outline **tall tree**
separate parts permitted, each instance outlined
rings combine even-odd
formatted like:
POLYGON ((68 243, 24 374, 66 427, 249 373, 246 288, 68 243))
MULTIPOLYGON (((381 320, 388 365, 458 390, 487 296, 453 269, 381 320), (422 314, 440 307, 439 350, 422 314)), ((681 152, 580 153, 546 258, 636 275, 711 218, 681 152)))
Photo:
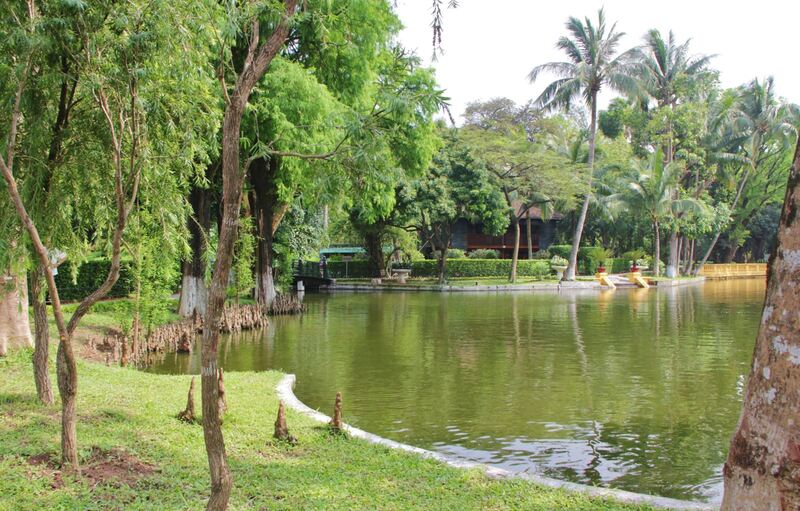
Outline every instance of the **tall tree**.
POLYGON ((680 178, 684 168, 680 163, 674 161, 666 163, 661 149, 658 149, 647 161, 636 161, 633 166, 632 173, 632 179, 629 183, 630 194, 626 200, 632 210, 638 211, 646 214, 652 225, 654 234, 653 272, 656 277, 660 275, 660 259, 661 227, 665 221, 679 213, 700 208, 699 203, 693 199, 682 199, 676 198, 675 190, 679 185, 680 178))
POLYGON ((795 231, 800 220, 800 142, 798 142, 791 168, 780 221, 777 246, 769 259, 766 298, 749 377, 744 396, 743 410, 734 434, 723 472, 725 489, 721 509, 725 511, 774 511, 800 508, 800 485, 796 476, 800 468, 800 401, 796 398, 800 387, 800 341, 797 334, 800 329, 800 285, 800 238, 795 231))
MULTIPOLYGON (((740 214, 742 201, 748 194, 748 186, 766 187, 766 192, 775 191, 775 184, 782 180, 784 169, 782 159, 788 158, 798 130, 797 106, 783 103, 776 96, 772 76, 762 81, 756 79, 724 96, 721 101, 730 103, 725 107, 719 107, 718 122, 724 145, 717 156, 722 162, 720 180, 726 180, 724 171, 732 171, 727 179, 733 191, 730 206, 734 227, 742 225, 752 214, 752 210, 740 214)), ((720 228, 715 234, 704 256, 694 272, 699 273, 711 254, 722 233, 720 228)), ((734 254, 742 240, 735 239, 732 245, 734 254)))
POLYGON ((591 199, 591 176, 594 171, 596 142, 598 94, 605 85, 620 92, 630 93, 638 88, 633 76, 630 51, 617 56, 618 42, 624 33, 616 31, 616 24, 607 27, 604 10, 600 8, 596 25, 588 17, 583 21, 571 16, 565 25, 570 35, 560 38, 556 46, 567 54, 570 60, 565 62, 551 62, 537 66, 528 75, 530 82, 535 82, 543 72, 555 74, 558 78, 547 86, 535 102, 545 109, 568 108, 581 97, 590 109, 588 168, 590 178, 588 190, 583 201, 574 233, 568 267, 564 275, 564 280, 575 280, 579 247, 591 199))
MULTIPOLYGON (((680 100, 684 98, 693 80, 697 80, 707 73, 707 65, 713 57, 703 55, 693 56, 689 54, 689 40, 679 44, 671 30, 665 39, 659 30, 652 29, 645 36, 645 43, 637 52, 638 61, 637 74, 643 90, 648 96, 656 101, 657 108, 666 111, 666 132, 663 138, 662 153, 668 165, 674 160, 676 143, 674 139, 673 114, 680 100)), ((677 230, 671 230, 669 241, 670 252, 666 276, 673 277, 677 276, 678 259, 679 255, 677 230)), ((673 199, 677 199, 679 192, 677 188, 672 188, 673 199)))

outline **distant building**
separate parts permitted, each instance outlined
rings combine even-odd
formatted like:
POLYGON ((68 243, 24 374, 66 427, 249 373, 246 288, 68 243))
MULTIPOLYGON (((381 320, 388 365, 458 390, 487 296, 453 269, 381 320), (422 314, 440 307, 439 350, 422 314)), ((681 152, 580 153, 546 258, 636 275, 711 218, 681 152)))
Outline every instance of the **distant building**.
MULTIPOLYGON (((480 223, 472 223, 464 219, 459 219, 453 227, 452 248, 461 249, 467 252, 478 249, 490 249, 499 251, 502 258, 511 258, 513 252, 515 232, 512 223, 503 235, 496 236, 484 234, 480 223)), ((564 217, 556 212, 547 220, 543 219, 541 209, 537 207, 532 207, 528 210, 531 220, 531 231, 534 251, 544 250, 551 245, 555 234, 556 224, 564 217)), ((522 217, 520 224, 520 235, 519 258, 526 258, 528 245, 526 224, 527 220, 521 205, 516 205, 518 215, 522 217)))

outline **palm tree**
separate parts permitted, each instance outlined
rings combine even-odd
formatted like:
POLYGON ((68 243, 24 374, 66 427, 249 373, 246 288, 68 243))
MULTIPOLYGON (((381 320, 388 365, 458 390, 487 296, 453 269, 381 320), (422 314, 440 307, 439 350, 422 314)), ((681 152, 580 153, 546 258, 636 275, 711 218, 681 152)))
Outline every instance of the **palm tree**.
MULTIPOLYGON (((658 30, 652 29, 644 36, 645 44, 636 50, 638 64, 636 73, 642 89, 649 97, 656 101, 658 108, 665 108, 671 111, 677 106, 681 96, 680 88, 689 82, 697 80, 708 73, 707 65, 714 56, 699 55, 693 56, 689 54, 689 40, 679 44, 671 30, 665 40, 658 30)), ((677 228, 670 233, 670 254, 667 275, 673 278, 677 272, 679 247, 677 228)), ((666 138, 663 151, 667 163, 673 162, 675 152, 671 114, 666 127, 666 138)), ((677 194, 679 189, 675 188, 672 193, 677 194)))
MULTIPOLYGON (((782 103, 775 95, 773 77, 768 77, 762 81, 755 79, 746 85, 740 87, 734 96, 727 96, 730 102, 719 116, 722 120, 718 123, 721 131, 719 137, 728 144, 727 151, 722 151, 715 156, 721 162, 733 167, 736 190, 730 209, 733 216, 739 203, 745 187, 749 179, 761 171, 766 161, 777 152, 785 150, 794 144, 798 129, 796 125, 799 118, 797 105, 782 103)), ((695 270, 695 274, 699 273, 712 252, 722 232, 718 230, 700 263, 695 270)))
MULTIPOLYGON (((616 24, 607 27, 604 10, 600 8, 596 25, 587 17, 582 21, 574 17, 567 19, 566 28, 570 35, 561 37, 555 45, 569 56, 569 62, 552 62, 536 66, 528 75, 530 82, 535 82, 542 73, 552 73, 558 78, 548 85, 536 100, 537 106, 546 109, 569 108, 576 99, 583 98, 590 110, 589 143, 588 163, 590 180, 594 168, 597 121, 597 98, 602 87, 606 85, 615 90, 628 93, 637 89, 631 65, 631 51, 617 56, 617 46, 624 33, 616 31, 616 24)), ((575 280, 578 251, 591 198, 591 180, 576 225, 568 267, 563 280, 575 280)))
POLYGON ((654 231, 654 252, 653 263, 655 277, 660 275, 660 226, 665 219, 675 215, 693 210, 697 211, 702 208, 701 204, 693 199, 676 199, 676 192, 683 169, 679 163, 675 162, 666 163, 662 150, 658 149, 650 158, 644 161, 635 160, 632 171, 632 179, 628 185, 630 193, 625 200, 630 208, 642 212, 647 215, 652 224, 654 231))

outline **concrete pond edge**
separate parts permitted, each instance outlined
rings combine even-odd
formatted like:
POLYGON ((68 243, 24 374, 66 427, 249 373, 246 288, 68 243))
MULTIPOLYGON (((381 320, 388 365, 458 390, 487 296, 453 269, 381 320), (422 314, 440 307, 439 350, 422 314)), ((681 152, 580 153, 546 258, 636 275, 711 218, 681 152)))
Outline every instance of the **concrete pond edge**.
MULTIPOLYGON (((390 440, 345 424, 344 429, 350 436, 389 448, 409 452, 427 458, 437 460, 455 468, 480 470, 489 477, 497 479, 519 479, 526 480, 541 486, 586 494, 591 497, 611 499, 618 502, 637 505, 648 505, 656 508, 674 510, 709 511, 719 509, 708 503, 681 500, 614 489, 574 483, 528 473, 517 473, 504 469, 462 459, 390 440)), ((279 399, 289 408, 322 423, 327 423, 331 420, 329 416, 311 408, 298 399, 294 393, 296 378, 295 374, 286 374, 276 387, 279 399)))
MULTIPOLYGON (((328 292, 347 291, 364 291, 368 292, 381 291, 429 291, 450 293, 451 292, 473 293, 478 292, 521 291, 584 291, 588 290, 597 291, 609 291, 608 288, 595 281, 574 281, 572 282, 554 282, 522 284, 505 284, 464 286, 442 285, 405 285, 399 284, 385 285, 362 283, 337 283, 333 285, 321 287, 321 289, 328 292)), ((655 282, 654 288, 675 287, 702 283, 706 281, 705 276, 670 280, 663 280, 655 282)))

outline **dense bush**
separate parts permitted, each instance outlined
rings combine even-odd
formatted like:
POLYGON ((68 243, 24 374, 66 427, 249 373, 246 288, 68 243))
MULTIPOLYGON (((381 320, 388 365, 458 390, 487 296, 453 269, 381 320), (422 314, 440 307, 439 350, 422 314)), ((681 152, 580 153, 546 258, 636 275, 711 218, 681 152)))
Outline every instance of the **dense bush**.
MULTIPOLYGON (((506 276, 510 273, 511 259, 463 259, 448 259, 447 263, 446 276, 450 278, 465 277, 469 278, 478 277, 499 277, 506 276)), ((551 274, 549 261, 541 260, 518 260, 517 274, 521 277, 528 277, 543 278, 551 274)), ((412 277, 437 277, 438 264, 437 260, 421 260, 412 262, 410 266, 412 277)), ((367 262, 357 261, 348 262, 347 273, 348 278, 371 278, 367 262)), ((332 276, 336 278, 345 278, 345 263, 341 262, 328 263, 328 268, 332 276)))
POLYGON ((470 252, 467 257, 471 259, 499 259, 499 251, 491 249, 477 249, 470 252))
MULTIPOLYGON (((77 269, 77 274, 73 276, 73 267, 70 261, 65 262, 58 268, 58 272, 55 276, 55 281, 59 292, 59 296, 62 301, 76 301, 81 300, 99 287, 105 280, 108 274, 111 261, 99 259, 100 260, 91 260, 80 265, 77 269)), ((130 263, 122 262, 119 279, 105 298, 115 298, 126 297, 133 292, 134 284, 130 263)))
POLYGON ((552 256, 558 256, 568 260, 570 255, 572 246, 570 245, 552 245, 547 248, 552 256))
POLYGON ((544 260, 550 260, 553 255, 549 250, 550 249, 543 249, 537 251, 533 253, 533 259, 544 260))
POLYGON ((368 278, 372 277, 370 270, 370 262, 365 260, 351 260, 353 261, 346 262, 338 261, 328 262, 327 266, 330 276, 334 278, 368 278))

